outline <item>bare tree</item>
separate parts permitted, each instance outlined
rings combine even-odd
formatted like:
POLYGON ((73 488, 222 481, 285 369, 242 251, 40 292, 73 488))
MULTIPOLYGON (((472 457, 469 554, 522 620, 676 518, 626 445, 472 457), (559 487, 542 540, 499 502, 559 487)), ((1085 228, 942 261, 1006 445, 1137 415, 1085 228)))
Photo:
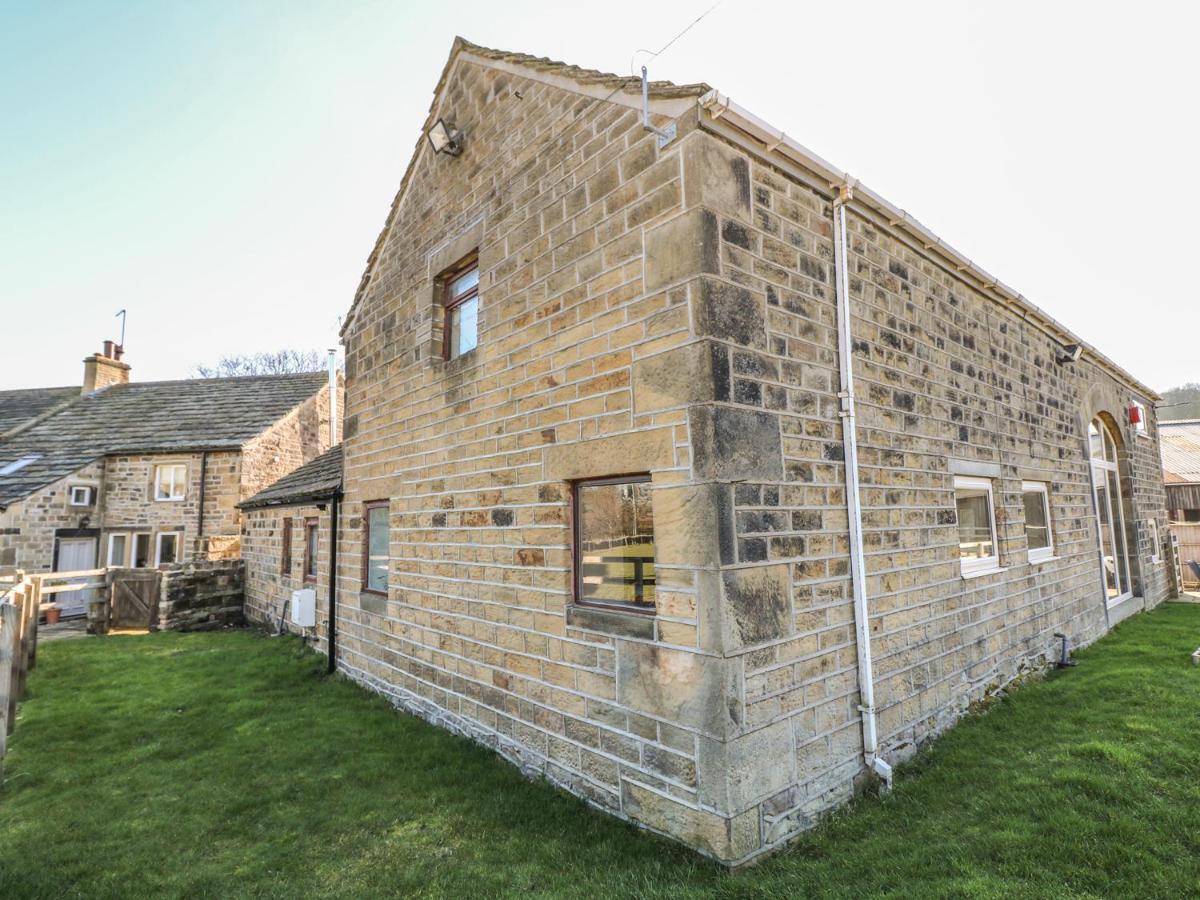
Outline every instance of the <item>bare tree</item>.
POLYGON ((224 355, 213 365, 196 364, 191 371, 191 378, 207 378, 300 373, 320 371, 326 368, 327 353, 314 349, 307 350, 283 349, 279 351, 240 355, 224 355))

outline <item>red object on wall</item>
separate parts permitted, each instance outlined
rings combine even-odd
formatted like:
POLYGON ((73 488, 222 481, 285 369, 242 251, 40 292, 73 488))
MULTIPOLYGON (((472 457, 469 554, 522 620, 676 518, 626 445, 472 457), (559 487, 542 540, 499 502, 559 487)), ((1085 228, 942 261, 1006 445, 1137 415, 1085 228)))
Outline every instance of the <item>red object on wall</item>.
POLYGON ((1142 422, 1141 411, 1137 405, 1131 405, 1129 409, 1129 420, 1130 424, 1136 425, 1142 422))

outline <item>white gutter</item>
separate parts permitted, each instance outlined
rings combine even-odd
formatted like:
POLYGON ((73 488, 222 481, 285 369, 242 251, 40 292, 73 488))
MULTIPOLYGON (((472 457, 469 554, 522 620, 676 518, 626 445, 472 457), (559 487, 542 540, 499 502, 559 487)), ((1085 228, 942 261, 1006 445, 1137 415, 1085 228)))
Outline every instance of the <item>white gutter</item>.
POLYGON ((707 113, 712 121, 727 123, 763 146, 756 148, 761 155, 779 154, 816 175, 835 195, 842 187, 853 187, 853 202, 879 216, 886 224, 903 232, 923 250, 940 256, 946 269, 960 276, 969 276, 981 288, 1009 306, 1060 344, 1080 344, 1090 361, 1152 400, 1162 400, 1160 395, 1142 383, 1016 291, 1000 281, 947 244, 921 223, 815 153, 714 89, 697 99, 699 107, 707 113))
POLYGON ((845 185, 835 199, 833 239, 837 313, 841 411, 846 491, 849 524, 850 556, 856 637, 864 757, 867 766, 879 775, 887 789, 892 782, 892 767, 878 755, 878 740, 869 616, 866 588, 865 555, 862 536, 862 510, 860 496, 853 361, 845 207, 853 195, 853 188, 845 185))

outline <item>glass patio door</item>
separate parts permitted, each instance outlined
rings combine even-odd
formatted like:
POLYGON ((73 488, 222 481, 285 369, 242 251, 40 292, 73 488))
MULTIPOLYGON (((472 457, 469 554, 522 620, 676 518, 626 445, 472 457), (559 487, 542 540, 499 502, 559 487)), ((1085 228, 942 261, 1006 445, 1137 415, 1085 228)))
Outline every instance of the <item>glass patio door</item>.
POLYGON ((1117 462, 1116 445, 1104 423, 1096 418, 1089 426, 1089 439, 1094 497, 1099 533, 1101 559, 1105 579, 1106 599, 1110 606, 1132 596, 1132 584, 1130 576, 1124 524, 1120 475, 1117 462))

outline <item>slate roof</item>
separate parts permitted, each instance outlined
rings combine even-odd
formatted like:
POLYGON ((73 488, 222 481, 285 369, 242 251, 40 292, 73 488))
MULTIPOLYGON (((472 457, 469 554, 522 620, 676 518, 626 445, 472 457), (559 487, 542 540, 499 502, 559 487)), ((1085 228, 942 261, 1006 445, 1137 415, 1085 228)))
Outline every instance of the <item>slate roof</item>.
POLYGON ((300 467, 240 504, 239 508, 248 509, 275 506, 290 506, 306 504, 313 501, 329 499, 341 486, 343 457, 341 443, 330 450, 300 467))
POLYGON ((0 442, 0 468, 23 457, 38 456, 34 462, 8 475, 0 475, 0 509, 106 455, 210 449, 237 449, 327 385, 326 372, 297 374, 117 384, 77 399, 41 421, 0 442))
POLYGON ((60 405, 80 396, 80 386, 69 386, 65 387, 42 388, 0 391, 0 439, 22 426, 60 405))
POLYGON ((1200 483, 1200 419, 1194 420, 1160 421, 1158 425, 1164 475, 1167 483, 1200 483))

